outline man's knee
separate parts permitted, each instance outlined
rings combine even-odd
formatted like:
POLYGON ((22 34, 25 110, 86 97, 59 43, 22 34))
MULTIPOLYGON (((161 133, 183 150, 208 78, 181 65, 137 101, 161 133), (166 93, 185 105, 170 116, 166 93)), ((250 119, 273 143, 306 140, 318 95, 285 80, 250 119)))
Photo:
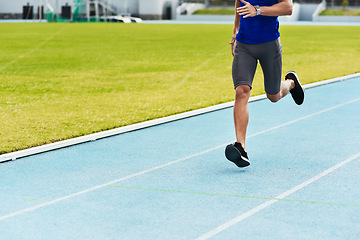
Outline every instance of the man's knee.
POLYGON ((250 95, 250 90, 251 90, 249 86, 245 85, 241 85, 237 87, 236 88, 236 100, 244 99, 248 99, 250 95))
POLYGON ((271 94, 267 94, 267 98, 272 102, 274 103, 278 102, 281 98, 280 91, 278 94, 272 95, 271 94))

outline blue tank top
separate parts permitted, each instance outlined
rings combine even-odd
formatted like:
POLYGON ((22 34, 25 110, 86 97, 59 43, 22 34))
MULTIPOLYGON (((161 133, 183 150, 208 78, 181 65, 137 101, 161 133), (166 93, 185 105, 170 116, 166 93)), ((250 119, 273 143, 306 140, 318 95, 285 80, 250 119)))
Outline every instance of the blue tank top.
MULTIPOLYGON (((255 44, 267 42, 275 40, 280 37, 279 28, 279 24, 278 17, 274 17, 258 15, 259 16, 244 18, 241 15, 240 18, 239 31, 236 37, 236 40, 243 43, 251 44, 255 44)), ((263 6, 271 6, 279 2, 279 0, 248 0, 248 2, 254 6, 256 5, 263 6)), ((245 5, 240 1, 241 6, 245 5)))

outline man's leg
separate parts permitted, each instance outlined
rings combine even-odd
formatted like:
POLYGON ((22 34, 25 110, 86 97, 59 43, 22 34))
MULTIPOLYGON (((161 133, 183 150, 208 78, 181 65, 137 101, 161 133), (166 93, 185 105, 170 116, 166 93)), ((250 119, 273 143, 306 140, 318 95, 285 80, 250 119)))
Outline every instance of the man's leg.
POLYGON ((267 98, 272 102, 276 102, 278 101, 285 96, 290 92, 296 104, 300 105, 303 103, 305 95, 304 90, 301 84, 297 75, 294 71, 289 71, 285 77, 286 80, 281 82, 280 91, 276 94, 275 95, 267 94, 267 98))
POLYGON ((234 163, 239 167, 245 167, 250 165, 250 163, 247 154, 244 149, 245 147, 246 132, 249 119, 248 102, 250 96, 250 92, 252 83, 256 69, 257 65, 257 58, 251 54, 252 45, 237 42, 235 52, 232 69, 232 74, 234 85, 236 92, 234 108, 234 119, 236 138, 236 142, 232 144, 227 145, 225 149, 225 155, 228 160, 234 163))
POLYGON ((234 107, 234 119, 236 138, 238 143, 242 143, 241 144, 245 150, 245 144, 246 134, 249 118, 248 102, 250 95, 250 87, 246 85, 241 85, 236 88, 236 93, 234 107))
POLYGON ((292 89, 295 87, 295 84, 293 80, 289 79, 281 82, 280 91, 276 94, 275 95, 267 94, 267 98, 272 102, 276 102, 280 100, 282 98, 286 96, 290 91, 292 89))
POLYGON ((227 159, 234 163, 239 167, 245 167, 250 165, 250 163, 246 152, 245 151, 245 146, 246 132, 249 119, 248 102, 250 95, 250 86, 246 85, 239 85, 236 89, 236 94, 234 108, 234 116, 235 130, 237 141, 233 144, 228 144, 225 150, 225 155, 227 159))

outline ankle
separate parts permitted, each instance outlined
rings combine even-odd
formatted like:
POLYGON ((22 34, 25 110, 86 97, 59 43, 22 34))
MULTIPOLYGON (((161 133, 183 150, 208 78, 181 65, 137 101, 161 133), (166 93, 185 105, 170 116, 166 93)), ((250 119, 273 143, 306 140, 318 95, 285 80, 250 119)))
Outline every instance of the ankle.
POLYGON ((235 144, 240 144, 243 149, 245 150, 245 143, 242 143, 237 141, 235 144))
POLYGON ((287 79, 285 80, 290 81, 291 85, 290 86, 290 90, 294 88, 295 87, 295 83, 294 80, 290 79, 287 79))

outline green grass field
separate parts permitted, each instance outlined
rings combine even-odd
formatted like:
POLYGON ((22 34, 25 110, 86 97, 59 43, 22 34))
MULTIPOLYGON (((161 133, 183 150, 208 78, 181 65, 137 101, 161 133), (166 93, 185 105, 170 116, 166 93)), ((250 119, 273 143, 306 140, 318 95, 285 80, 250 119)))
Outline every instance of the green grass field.
POLYGON ((195 15, 199 14, 202 15, 235 15, 235 9, 233 8, 229 9, 225 8, 213 8, 209 9, 201 9, 197 10, 191 14, 195 15))
MULTIPOLYGON (((321 12, 320 15, 327 16, 360 16, 360 9, 326 9, 321 12)), ((198 15, 196 14, 203 15, 234 15, 236 11, 232 8, 213 8, 209 9, 201 9, 197 10, 191 14, 198 15)))
MULTIPOLYGON (((1 23, 0 40, 1 49, 0 68, 0 153, 4 153, 105 130, 234 100, 234 95, 231 76, 232 59, 229 43, 232 31, 232 25, 124 24, 98 23, 50 23, 46 24, 32 23, 1 23)), ((283 71, 296 70, 304 84, 354 73, 360 71, 360 28, 339 26, 281 26, 283 53, 283 71)), ((252 95, 258 95, 263 93, 261 69, 259 69, 253 87, 252 95)))
POLYGON ((320 13, 320 15, 325 16, 360 16, 360 9, 326 9, 320 13))

